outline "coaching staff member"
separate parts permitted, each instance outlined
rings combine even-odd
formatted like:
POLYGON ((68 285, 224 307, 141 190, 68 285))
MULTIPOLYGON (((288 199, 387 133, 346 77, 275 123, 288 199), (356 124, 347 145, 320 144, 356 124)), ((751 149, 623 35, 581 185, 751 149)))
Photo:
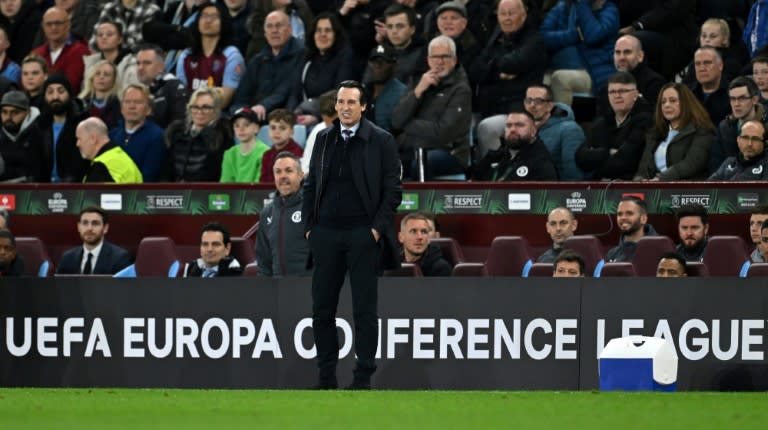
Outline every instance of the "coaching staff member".
POLYGON ((333 125, 317 136, 304 186, 303 217, 311 254, 309 264, 314 264, 312 284, 314 340, 317 348, 320 390, 337 388, 336 370, 339 346, 335 322, 336 311, 341 288, 348 271, 352 292, 355 330, 354 344, 357 360, 351 389, 370 389, 370 379, 376 367, 374 358, 378 343, 377 280, 382 270, 399 267, 399 249, 394 228, 394 214, 401 200, 401 166, 393 136, 362 117, 367 104, 363 87, 357 81, 342 81, 337 88, 336 109, 338 116, 333 125))

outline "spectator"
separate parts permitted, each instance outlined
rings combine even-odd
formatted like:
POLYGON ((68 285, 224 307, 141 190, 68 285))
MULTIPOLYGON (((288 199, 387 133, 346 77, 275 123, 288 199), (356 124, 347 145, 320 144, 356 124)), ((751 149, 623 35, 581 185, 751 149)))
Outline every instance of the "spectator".
POLYGON ((172 74, 164 72, 164 64, 163 59, 165 55, 162 49, 156 45, 142 45, 137 53, 137 72, 139 81, 149 87, 150 91, 153 96, 152 113, 151 119, 163 128, 167 128, 171 122, 185 119, 186 109, 189 94, 184 85, 172 74))
POLYGON ((755 56, 756 52, 768 44, 768 31, 766 30, 765 23, 768 22, 768 1, 764 0, 755 0, 751 7, 749 14, 745 23, 743 34, 743 40, 747 47, 751 56, 755 56))
POLYGON ((392 130, 391 119, 395 107, 406 90, 406 86, 393 75, 397 58, 392 48, 385 45, 378 45, 369 53, 365 87, 371 99, 364 113, 366 118, 380 127, 388 131, 392 130))
POLYGON ((541 83, 547 62, 546 47, 534 23, 528 21, 528 10, 522 0, 501 0, 497 7, 498 26, 491 36, 487 45, 474 61, 469 74, 470 80, 476 89, 473 112, 479 112, 482 117, 506 113, 521 106, 527 87, 537 83, 541 83))
POLYGON ((695 20, 696 0, 653 0, 649 2, 641 3, 639 8, 636 0, 618 0, 620 14, 623 19, 630 18, 633 22, 619 30, 620 35, 632 34, 641 40, 647 54, 650 67, 658 72, 668 80, 685 67, 687 60, 695 48, 695 40, 690 36, 696 34, 696 24, 695 20), (631 16, 626 12, 628 7, 641 10, 640 16, 631 16))
POLYGON ((657 267, 657 272, 656 277, 687 277, 687 266, 686 259, 677 252, 671 251, 661 255, 657 267))
POLYGON ((377 34, 376 41, 380 44, 386 44, 392 47, 397 58, 397 63, 395 69, 395 77, 402 82, 409 83, 423 62, 424 51, 424 41, 416 34, 416 13, 413 8, 397 3, 393 3, 384 12, 386 35, 377 34))
POLYGON ((302 171, 308 172, 312 153, 316 139, 320 131, 333 125, 333 121, 338 118, 335 108, 336 96, 335 89, 322 94, 318 99, 319 113, 322 121, 314 127, 307 138, 301 160, 302 171))
POLYGON ((269 134, 272 145, 270 149, 264 153, 262 161, 262 168, 260 181, 266 183, 274 182, 273 170, 266 166, 273 166, 277 156, 281 152, 286 151, 293 154, 298 157, 302 156, 303 150, 293 139, 293 128, 295 124, 295 117, 292 113, 285 109, 276 109, 269 114, 269 134))
POLYGON ((167 155, 163 129, 149 118, 151 111, 152 97, 147 86, 140 84, 132 84, 122 90, 121 99, 121 113, 123 119, 118 127, 111 130, 109 134, 110 139, 130 156, 141 172, 144 183, 160 181, 164 173, 163 169, 167 163, 167 155))
POLYGON ((291 78, 300 67, 303 51, 303 44, 291 35, 291 26, 289 17, 282 11, 273 11, 267 17, 263 29, 267 39, 268 46, 263 49, 249 61, 246 72, 235 94, 230 110, 233 112, 243 107, 250 107, 256 114, 260 122, 267 118, 267 113, 277 108, 285 107, 291 91, 291 78))
POLYGON ((77 146, 83 158, 91 162, 89 167, 83 179, 83 183, 116 183, 120 184, 137 183, 142 183, 142 176, 140 171, 129 155, 120 147, 110 141, 107 128, 103 121, 97 118, 92 117, 85 120, 79 124, 76 131, 77 139, 77 146))
POLYGON ((25 265, 24 258, 17 253, 15 236, 10 231, 6 230, 0 230, 0 277, 22 277, 25 273, 25 265))
POLYGON ((196 23, 199 13, 200 5, 207 4, 207 0, 169 0, 164 6, 162 15, 157 15, 142 27, 142 34, 144 42, 156 46, 166 55, 163 59, 164 65, 164 72, 170 73, 176 70, 177 61, 181 52, 191 46, 190 33, 192 28, 196 23))
MULTIPOLYGON (((126 49, 133 51, 142 43, 142 27, 156 17, 160 15, 160 8, 150 0, 113 0, 104 5, 99 16, 97 25, 95 29, 98 29, 98 24, 106 22, 111 22, 119 24, 124 31, 125 39, 123 44, 126 49)), ((95 37, 91 37, 90 42, 90 46, 95 49, 96 47, 96 41, 95 37)))
POLYGON ((224 152, 221 173, 220 182, 256 183, 260 181, 264 153, 268 151, 269 147, 257 137, 260 127, 257 117, 248 107, 239 109, 231 119, 234 134, 237 144, 224 152))
POLYGON ((107 241, 105 237, 109 230, 109 218, 108 213, 98 206, 89 206, 80 211, 77 227, 78 233, 82 241, 82 245, 67 251, 63 254, 57 266, 56 274, 70 274, 97 275, 114 274, 132 264, 132 258, 126 250, 107 241))
POLYGON ((635 179, 658 181, 669 181, 687 179, 704 179, 706 175, 709 152, 714 140, 714 127, 707 113, 687 87, 678 83, 669 83, 662 88, 661 96, 656 106, 654 118, 655 125, 648 134, 645 149, 635 179))
POLYGON ((271 277, 300 276, 309 276, 310 272, 307 268, 307 261, 309 257, 309 248, 304 233, 304 220, 301 212, 303 200, 302 182, 304 175, 299 158, 293 154, 283 151, 278 154, 273 165, 274 184, 277 191, 271 194, 271 202, 265 206, 260 215, 260 223, 257 235, 256 252, 260 275, 271 277))
POLYGON ((83 57, 91 53, 85 43, 73 38, 70 33, 70 22, 67 12, 56 7, 52 7, 45 12, 42 21, 46 42, 32 51, 32 53, 41 56, 46 62, 51 72, 62 72, 67 78, 75 94, 79 92, 83 81, 84 73, 84 66, 83 57))
POLYGON ((222 101, 219 92, 210 88, 200 88, 193 93, 187 106, 188 120, 178 121, 171 124, 166 131, 165 137, 168 154, 170 180, 177 182, 217 182, 221 176, 221 168, 224 152, 233 145, 232 132, 228 120, 221 118, 222 101))
POLYGON ((305 31, 310 25, 313 19, 313 15, 311 10, 308 5, 306 0, 254 0, 254 11, 249 19, 251 38, 248 45, 246 58, 251 59, 269 45, 269 36, 263 32, 267 19, 272 12, 278 11, 287 16, 289 20, 290 28, 289 36, 294 37, 301 46, 305 41, 305 31))
POLYGON ((755 246, 755 248, 750 256, 752 262, 759 263, 767 262, 760 250, 760 246, 762 242, 762 227, 765 222, 768 221, 768 205, 764 204, 761 204, 752 209, 749 221, 750 235, 752 242, 755 246))
POLYGON ((613 71, 612 54, 619 25, 619 14, 617 6, 613 2, 602 0, 561 0, 547 13, 539 30, 548 50, 550 61, 549 65, 552 70, 551 83, 555 102, 571 105, 574 92, 591 93, 593 89, 601 88, 613 71))
POLYGON ((615 247, 610 249, 606 255, 606 259, 610 262, 631 262, 636 250, 636 242, 641 238, 645 236, 656 236, 657 234, 652 225, 647 223, 648 219, 646 202, 633 196, 621 197, 617 208, 616 223, 621 234, 619 244, 615 247))
POLYGON ((429 151, 426 164, 427 178, 431 179, 436 176, 463 173, 469 167, 470 155, 469 129, 471 125, 471 89, 462 65, 458 65, 454 40, 446 36, 438 36, 429 43, 427 59, 429 70, 423 74, 418 82, 414 81, 400 100, 393 112, 392 121, 393 129, 398 130, 397 139, 405 170, 404 176, 409 176, 413 179, 417 179, 416 166, 412 166, 414 148, 421 148, 429 151))
POLYGON ((136 58, 131 51, 127 50, 123 45, 123 29, 119 24, 110 22, 103 22, 97 26, 95 31, 96 45, 96 52, 83 58, 85 65, 85 72, 86 80, 91 76, 92 70, 100 60, 107 60, 116 66, 117 75, 116 79, 118 90, 125 88, 130 84, 138 83, 137 68, 137 62, 136 58))
POLYGON ((687 261, 703 261, 703 255, 708 242, 708 216, 706 208, 699 204, 682 205, 675 213, 677 222, 680 244, 676 247, 676 251, 687 261))
POLYGON ((752 120, 767 121, 766 108, 760 102, 760 91, 755 82, 746 77, 737 77, 728 85, 728 93, 730 101, 731 114, 721 121, 718 127, 717 138, 713 144, 709 159, 709 172, 713 173, 718 170, 726 158, 735 156, 740 152, 737 143, 737 135, 746 121, 752 120))
POLYGON ((592 122, 588 140, 579 147, 575 155, 575 160, 578 167, 588 173, 586 177, 601 180, 611 180, 618 179, 631 180, 637 170, 645 145, 645 136, 653 121, 652 116, 653 108, 639 93, 635 79, 630 72, 618 72, 608 79, 608 93, 611 109, 608 115, 600 115, 592 122))
POLYGON ((534 118, 529 112, 522 110, 515 110, 508 115, 505 127, 504 141, 499 149, 491 151, 474 166, 472 176, 475 180, 496 181, 554 181, 558 179, 557 172, 549 152, 543 142, 538 138, 534 118))
POLYGON ((83 159, 76 145, 76 129, 79 123, 87 117, 80 109, 67 77, 60 73, 53 73, 46 80, 43 86, 44 104, 39 122, 39 128, 43 136, 42 140, 46 154, 47 170, 50 174, 50 182, 81 182, 88 166, 87 161, 83 159))
POLYGON ((205 87, 214 88, 221 92, 223 104, 225 108, 229 105, 240 82, 245 66, 242 55, 235 46, 230 45, 231 37, 231 25, 228 13, 215 4, 209 3, 200 6, 196 24, 191 27, 192 47, 182 52, 178 59, 176 70, 176 75, 189 91, 205 87))
MULTIPOLYGON (((478 35, 474 34, 468 26, 469 22, 468 10, 462 2, 456 1, 448 1, 438 6, 433 12, 433 19, 428 18, 427 22, 436 21, 437 30, 430 30, 426 37, 434 37, 438 35, 446 36, 453 39, 457 48, 457 56, 460 64, 468 71, 476 56, 480 53, 484 45, 484 40, 478 39, 478 35)), ((475 1, 471 3, 485 3, 481 1, 475 1)), ((490 5, 485 6, 490 10, 490 5)))
POLYGON ((725 118, 728 113, 729 108, 728 99, 728 82, 723 75, 723 63, 721 55, 717 49, 709 47, 698 48, 694 56, 694 63, 696 74, 696 82, 689 86, 691 90, 708 113, 713 124, 718 124, 725 118))
POLYGON ((536 263, 554 263, 555 259, 563 252, 563 245, 568 238, 573 236, 578 226, 578 222, 571 210, 565 207, 555 207, 548 215, 546 226, 546 230, 552 241, 552 246, 545 252, 537 258, 536 263))
POLYGON ((326 12, 317 16, 308 29, 311 36, 307 38, 305 59, 303 64, 296 72, 291 95, 287 103, 288 109, 292 110, 297 117, 297 123, 309 126, 316 124, 320 121, 320 114, 318 110, 318 97, 325 92, 335 89, 336 84, 342 81, 352 79, 359 79, 359 65, 351 48, 348 46, 342 25, 335 14, 326 12))
POLYGON ((45 102, 43 86, 48 77, 48 65, 42 57, 33 54, 24 58, 21 68, 21 80, 20 78, 21 87, 30 99, 30 105, 41 109, 45 102))
POLYGON ((768 105, 768 57, 762 56, 757 56, 752 61, 752 76, 760 91, 761 103, 764 107, 768 105))
POLYGON ((247 51, 247 47, 251 37, 248 27, 248 21, 252 12, 251 1, 247 0, 224 0, 230 19, 233 37, 232 42, 241 54, 245 55, 247 51))
MULTIPOLYGON (((749 62, 749 56, 745 46, 737 39, 732 47, 731 43, 730 28, 726 20, 718 18, 709 18, 702 24, 699 39, 699 47, 713 47, 720 53, 723 61, 723 79, 726 83, 739 75, 743 66, 749 62)), ((696 81, 695 65, 692 63, 687 66, 683 80, 683 82, 690 87, 694 85, 696 81)))
POLYGON ((0 25, 5 29, 11 45, 6 54, 14 61, 20 63, 30 52, 34 46, 37 33, 41 30, 42 9, 38 7, 38 2, 31 0, 5 0, 0 3, 0 25))
POLYGON ((709 177, 709 180, 724 180, 755 181, 768 179, 768 154, 765 150, 766 132, 766 124, 758 120, 747 120, 741 127, 739 136, 737 136, 737 142, 739 151, 735 156, 731 156, 724 161, 718 170, 709 177))
POLYGON ((80 40, 89 40, 92 36, 95 29, 98 18, 101 12, 100 8, 106 3, 104 0, 54 0, 55 6, 64 9, 69 14, 72 34, 80 40))
POLYGON ((398 234, 398 239, 401 245, 401 261, 405 263, 410 263, 419 267, 423 275, 428 277, 439 276, 450 276, 452 271, 450 263, 443 258, 443 254, 438 245, 430 243, 428 218, 424 215, 415 211, 404 216, 400 224, 400 230, 398 234))
POLYGON ((385 9, 393 3, 392 0, 371 0, 367 1, 351 0, 336 0, 336 9, 337 10, 347 34, 355 36, 350 38, 350 44, 357 56, 364 58, 370 51, 376 47, 377 43, 375 39, 377 33, 386 31, 386 26, 382 19, 385 9))
POLYGON ((10 47, 10 41, 7 30, 0 25, 0 76, 10 81, 15 83, 19 81, 21 73, 21 70, 18 64, 11 59, 8 54, 8 51, 10 47))
POLYGON ((183 272, 183 277, 200 277, 204 278, 219 277, 229 277, 240 276, 242 273, 242 268, 238 260, 230 255, 231 249, 231 241, 230 234, 227 228, 221 224, 216 222, 212 222, 204 225, 201 230, 200 249, 200 253, 201 257, 193 261, 186 263, 183 272))
POLYGON ((572 250, 566 250, 561 252, 554 261, 553 268, 553 277, 585 277, 585 262, 579 254, 572 250))
POLYGON ((46 171, 45 154, 37 124, 37 119, 41 113, 34 107, 30 107, 28 97, 21 91, 10 91, 3 95, 0 104, 0 118, 2 122, 2 133, 0 133, 0 158, 3 162, 5 168, 0 170, 0 181, 13 180, 19 180, 23 182, 47 182, 49 178, 46 171))
POLYGON ((109 129, 113 128, 117 125, 120 114, 120 101, 117 96, 119 92, 117 77, 117 69, 115 65, 107 60, 101 60, 91 68, 90 73, 86 78, 84 85, 79 97, 82 102, 85 111, 90 116, 99 118, 103 120, 109 129))

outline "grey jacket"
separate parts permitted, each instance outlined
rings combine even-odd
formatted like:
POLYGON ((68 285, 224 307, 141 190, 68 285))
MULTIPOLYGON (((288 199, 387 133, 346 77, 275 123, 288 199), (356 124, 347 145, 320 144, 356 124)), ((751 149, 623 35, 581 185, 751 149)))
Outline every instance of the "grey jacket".
POLYGON ((302 211, 303 193, 300 189, 297 193, 284 197, 273 193, 273 200, 261 211, 255 251, 257 256, 259 275, 268 276, 309 276, 309 271, 305 269, 309 251, 308 244, 304 236, 304 221, 302 217, 302 211))

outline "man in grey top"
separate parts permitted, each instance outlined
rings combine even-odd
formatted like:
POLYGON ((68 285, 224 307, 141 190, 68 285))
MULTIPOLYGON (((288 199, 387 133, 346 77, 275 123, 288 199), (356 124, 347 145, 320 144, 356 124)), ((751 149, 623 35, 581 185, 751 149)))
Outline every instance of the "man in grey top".
POLYGON ((556 207, 549 213, 546 224, 546 230, 552 240, 552 246, 544 253, 537 258, 536 263, 553 263, 562 251, 564 242, 573 235, 578 226, 578 222, 575 218, 571 210, 565 207, 556 207))

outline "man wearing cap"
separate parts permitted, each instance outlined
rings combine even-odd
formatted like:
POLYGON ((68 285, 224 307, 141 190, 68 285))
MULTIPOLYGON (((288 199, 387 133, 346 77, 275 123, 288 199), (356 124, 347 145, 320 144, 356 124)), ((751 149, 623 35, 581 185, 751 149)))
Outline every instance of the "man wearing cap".
POLYGON ((44 44, 34 49, 32 53, 40 56, 45 59, 51 72, 62 72, 66 77, 74 90, 74 94, 79 93, 83 79, 85 66, 82 58, 91 53, 86 44, 72 37, 70 33, 70 18, 66 10, 56 7, 51 7, 43 14, 42 25, 46 41, 44 44))
POLYGON ((415 148, 429 150, 426 167, 428 179, 441 175, 463 173, 469 165, 470 152, 469 131, 471 124, 471 89, 462 65, 457 65, 456 44, 450 37, 441 35, 433 39, 429 44, 427 59, 429 70, 421 76, 419 80, 411 84, 393 112, 392 121, 405 171, 410 172, 411 179, 417 179, 415 169, 409 169, 415 148))
POLYGON ((482 49, 482 45, 478 41, 476 37, 468 27, 468 17, 466 7, 461 3, 457 1, 448 1, 437 7, 434 11, 437 30, 437 34, 446 36, 452 38, 456 44, 457 56, 460 63, 464 66, 465 70, 469 68, 472 62, 482 49))
POLYGON ((48 176, 46 170, 44 150, 40 133, 36 125, 40 113, 38 109, 29 105, 29 100, 24 92, 16 91, 9 91, 3 95, 0 105, 0 118, 2 122, 2 133, 0 133, 0 157, 4 162, 4 171, 0 172, 0 180, 12 180, 22 178, 23 181, 36 182, 48 182, 48 176))
POLYGON ((75 130, 79 122, 88 117, 78 107, 75 101, 76 94, 66 77, 60 73, 55 73, 50 75, 43 85, 44 102, 41 116, 38 122, 46 155, 48 180, 52 182, 81 182, 88 164, 81 156, 76 146, 75 130))
POLYGON ((394 109, 401 97, 405 92, 407 86, 393 75, 397 61, 397 56, 392 47, 382 43, 370 51, 366 73, 367 80, 365 84, 366 91, 370 94, 370 101, 364 113, 366 118, 387 131, 391 131, 391 117, 394 109))
POLYGON ((105 182, 114 183, 142 183, 142 177, 141 172, 128 154, 120 147, 110 141, 106 124, 100 118, 92 117, 81 122, 76 128, 77 146, 83 158, 91 161, 90 165, 83 179, 83 183, 101 183, 105 182))

